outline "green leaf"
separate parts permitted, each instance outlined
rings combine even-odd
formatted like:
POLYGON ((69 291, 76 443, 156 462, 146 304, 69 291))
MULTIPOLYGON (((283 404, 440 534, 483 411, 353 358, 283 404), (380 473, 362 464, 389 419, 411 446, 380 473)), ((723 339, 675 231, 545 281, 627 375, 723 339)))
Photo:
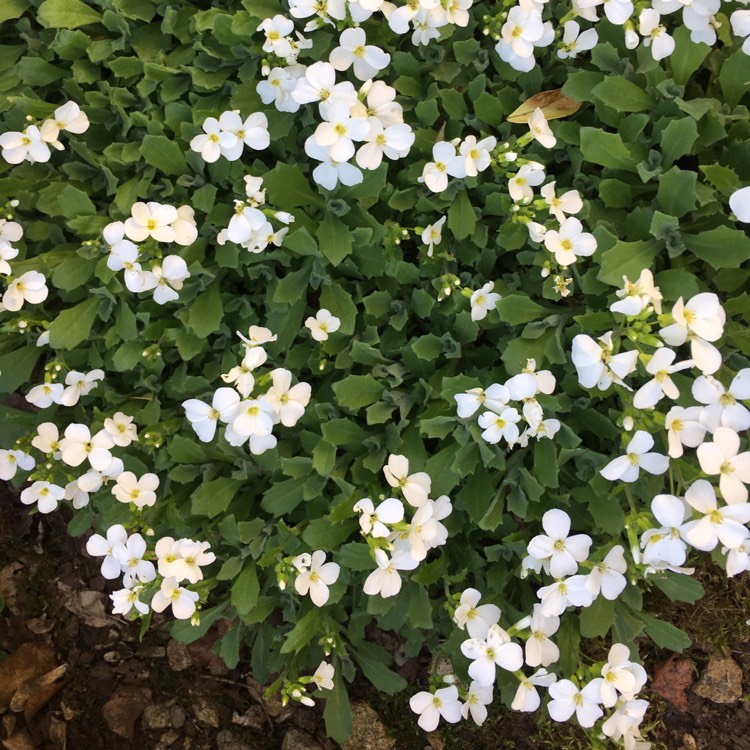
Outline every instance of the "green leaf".
POLYGON ((84 25, 96 23, 101 20, 101 14, 80 0, 44 0, 37 12, 37 18, 44 27, 55 28, 74 29, 84 25))
POLYGON ((192 304, 187 317, 187 323, 198 337, 204 338, 218 330, 223 319, 224 311, 220 291, 221 285, 219 281, 215 281, 198 296, 192 304))
POLYGON ((58 205, 63 216, 70 218, 75 218, 84 215, 92 215, 96 213, 96 207, 90 199, 88 194, 76 188, 72 185, 66 185, 60 194, 58 201, 58 205))
POLYGON ((267 192, 267 202, 286 210, 297 207, 305 207, 314 206, 320 208, 324 205, 324 198, 313 191, 308 181, 302 173, 298 166, 279 162, 275 167, 264 175, 264 186, 267 192))
POLYGON ((582 636, 586 638, 597 638, 604 637, 610 629, 614 623, 614 602, 606 599, 602 596, 599 596, 592 605, 582 610, 580 616, 580 631, 582 636))
POLYGON ((62 311, 50 325, 50 346, 55 349, 73 349, 89 337, 100 303, 100 298, 91 295, 89 298, 75 306, 62 311))
POLYGON ((694 209, 697 198, 696 188, 697 174, 692 171, 683 170, 674 165, 670 170, 659 176, 659 185, 657 193, 657 200, 666 213, 670 215, 680 217, 694 209))
POLYGON ((750 239, 746 233, 722 225, 697 235, 691 235, 683 234, 683 240, 686 247, 696 256, 705 261, 712 267, 717 270, 725 268, 738 268, 750 258, 750 239))
POLYGON ((407 683, 405 679, 388 668, 391 661, 390 655, 382 646, 366 641, 351 646, 353 656, 367 678, 378 690, 390 695, 395 694, 406 688, 407 683))
POLYGON ((37 361, 42 353, 42 348, 32 345, 0 355, 0 393, 12 393, 20 386, 28 383, 37 361))
POLYGON ((654 107, 654 102, 641 87, 620 76, 613 75, 607 77, 594 87, 592 93, 606 105, 613 108, 618 112, 636 112, 650 110, 654 107))
POLYGON ((455 198, 448 212, 448 226, 457 240, 467 239, 474 231, 477 221, 475 213, 470 201, 466 190, 459 193, 455 198))
POLYGON ((192 625, 191 620, 176 621, 172 625, 169 632, 174 639, 187 644, 194 642, 205 635, 213 624, 220 618, 227 606, 227 602, 223 602, 215 607, 200 612, 200 625, 192 625))
POLYGON ((659 254, 659 243, 651 239, 646 241, 625 242, 618 239, 614 246, 602 253, 600 267, 597 279, 602 282, 618 287, 622 287, 622 277, 626 275, 629 280, 636 280, 643 269, 652 267, 654 259, 659 254))
POLYGON ((286 636, 280 650, 283 654, 290 653, 299 653, 311 640, 322 632, 322 627, 324 616, 323 609, 316 607, 312 609, 299 619, 294 627, 286 636))
POLYGON ((304 476, 296 478, 274 483, 270 489, 266 491, 261 502, 261 507, 267 512, 277 517, 281 516, 291 511, 300 503, 304 500, 303 487, 309 476, 304 476))
POLYGON ((5 0, 0 8, 0 23, 10 20, 19 18, 26 10, 30 4, 29 0, 5 0))
POLYGON ((170 442, 167 449, 170 456, 176 463, 191 464, 199 464, 205 462, 206 458, 206 452, 205 447, 200 446, 193 440, 180 435, 175 435, 170 442))
POLYGON ((350 444, 359 444, 368 437, 368 433, 355 423, 348 419, 335 419, 322 423, 321 430, 325 439, 331 444, 335 446, 350 444))
POLYGON ((67 71, 53 65, 38 57, 24 57, 18 63, 16 67, 16 72, 25 84, 31 86, 45 86, 65 76, 67 71))
POLYGON ((205 516, 212 518, 226 511, 229 505, 236 495, 244 480, 222 477, 217 479, 201 484, 192 497, 191 509, 193 514, 205 516))
POLYGON ((681 24, 676 29, 673 35, 675 42, 675 49, 669 60, 672 70, 673 80, 680 85, 684 85, 699 68, 711 49, 707 44, 691 42, 689 28, 681 24))
POLYGON ((497 304, 497 309, 502 320, 507 323, 513 325, 530 322, 541 318, 554 312, 554 310, 548 309, 536 303, 526 296, 518 294, 512 294, 502 298, 497 304))
POLYGON ((320 549, 327 552, 337 551, 341 544, 348 539, 358 526, 357 522, 353 519, 343 523, 333 523, 327 518, 318 518, 310 521, 302 535, 303 541, 312 549, 320 549))
POLYGON ((432 608, 426 588, 414 584, 411 591, 408 610, 408 618, 412 627, 429 630, 433 627, 432 616, 432 608))
POLYGON ((672 120, 662 132, 661 141, 663 161, 665 166, 669 166, 682 156, 689 154, 698 136, 698 128, 695 120, 689 117, 672 120))
POLYGON ((443 351, 443 344, 440 338, 433 334, 427 334, 418 338, 411 346, 414 353, 419 358, 426 361, 434 361, 443 351))
POLYGON ((262 20, 284 12, 284 10, 278 0, 242 0, 242 4, 249 14, 254 17, 262 20))
POLYGON ((748 83, 750 79, 750 56, 737 49, 723 62, 719 76, 719 81, 724 95, 723 101, 730 109, 735 107, 748 92, 748 83))
POLYGON ((147 164, 155 167, 165 174, 178 176, 190 172, 182 151, 178 144, 164 136, 145 135, 139 149, 147 164))
POLYGON ((542 485, 548 488, 558 487, 558 474, 559 470, 557 452, 554 441, 549 439, 536 439, 534 446, 534 475, 542 485))
POLYGON ((326 703, 323 715, 327 735, 340 745, 344 745, 351 735, 353 730, 353 719, 351 706, 348 696, 345 683, 341 675, 341 666, 337 662, 336 674, 338 679, 334 679, 334 686, 332 690, 326 693, 326 703))
POLYGON ((231 601, 240 616, 248 614, 256 605, 260 591, 260 587, 257 575, 256 566, 252 560, 248 560, 245 565, 242 571, 232 585, 231 596, 231 601))
POLYGON ((369 375, 351 375, 333 385, 337 403, 345 408, 356 410, 377 402, 383 396, 384 386, 369 375))
POLYGON ((369 546, 363 543, 351 542, 340 547, 338 557, 338 561, 344 568, 355 571, 371 571, 377 566, 370 552, 369 546))
POLYGON ((663 575, 656 575, 650 578, 657 587, 673 601, 679 601, 693 604, 699 600, 704 596, 705 591, 700 582, 686 575, 669 572, 663 575))
POLYGON ((329 259, 334 266, 338 266, 352 251, 352 237, 349 228, 332 213, 326 213, 316 232, 316 236, 319 242, 320 250, 325 257, 329 259))
POLYGON ((692 645, 692 642, 685 632, 673 625, 656 618, 643 614, 639 613, 639 617, 642 618, 645 624, 645 631, 659 647, 668 649, 675 652, 680 652, 692 645))
POLYGON ((582 155, 586 161, 603 166, 635 172, 637 161, 628 149, 619 134, 606 132, 600 129, 589 127, 581 127, 580 132, 580 142, 582 155))

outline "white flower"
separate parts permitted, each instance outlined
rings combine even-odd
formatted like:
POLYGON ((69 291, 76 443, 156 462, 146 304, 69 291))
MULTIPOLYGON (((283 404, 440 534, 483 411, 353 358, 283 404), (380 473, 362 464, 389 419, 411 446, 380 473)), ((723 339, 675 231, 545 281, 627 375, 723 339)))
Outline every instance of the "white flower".
POLYGON ((101 430, 92 437, 89 429, 86 425, 73 423, 67 427, 59 446, 61 451, 62 459, 68 466, 77 467, 87 458, 92 468, 97 471, 105 471, 113 460, 109 449, 113 447, 114 443, 111 437, 105 430, 101 430))
POLYGON ((367 119, 352 117, 350 113, 350 108, 347 102, 336 100, 328 108, 325 121, 320 123, 312 137, 317 145, 328 148, 328 154, 331 160, 337 162, 344 162, 349 160, 356 152, 352 141, 362 141, 367 137, 370 127, 367 119))
POLYGON ((529 118, 528 123, 530 131, 533 136, 540 144, 546 148, 553 148, 556 143, 556 139, 549 126, 545 115, 542 109, 537 107, 529 118))
POLYGON ((604 706, 608 708, 615 706, 618 700, 618 693, 627 699, 632 699, 646 683, 647 677, 645 669, 639 664, 630 661, 630 651, 627 645, 620 643, 614 643, 610 649, 606 664, 602 667, 601 700, 604 706))
POLYGON ((398 123, 385 127, 377 117, 369 117, 367 121, 369 129, 367 134, 362 140, 366 141, 365 145, 360 147, 356 155, 356 162, 361 168, 370 170, 377 169, 382 162, 383 155, 393 160, 405 157, 409 152, 415 140, 415 136, 409 124, 398 123))
POLYGON ((627 571, 627 563, 624 557, 624 548, 620 545, 616 545, 608 553, 602 562, 595 563, 587 577, 586 584, 587 588, 593 597, 597 597, 600 593, 606 599, 612 601, 616 600, 625 588, 627 581, 624 575, 627 571))
POLYGON ((417 724, 426 732, 434 731, 437 727, 441 716, 449 723, 457 723, 461 718, 461 706, 458 695, 458 688, 454 685, 436 690, 434 693, 420 692, 411 697, 409 703, 411 710, 420 715, 417 724))
POLYGON ((541 601, 540 613, 545 616, 561 615, 569 605, 584 607, 590 606, 593 601, 593 597, 586 587, 586 576, 579 574, 538 589, 537 596, 541 601))
POLYGON ((476 681, 472 681, 468 689, 468 694, 465 702, 461 708, 461 714, 465 720, 470 715, 477 726, 482 726, 487 717, 487 706, 491 704, 493 699, 493 693, 492 686, 485 686, 479 685, 476 681))
POLYGON ((175 231, 170 225, 178 219, 178 212, 173 206, 165 205, 152 201, 147 203, 137 202, 131 207, 131 217, 126 220, 124 225, 126 237, 135 242, 141 242, 150 237, 160 242, 173 242, 175 238, 175 231))
POLYGON ((305 325, 310 331, 312 338, 317 341, 324 341, 328 339, 329 334, 338 331, 341 323, 340 319, 334 316, 326 308, 322 308, 317 312, 315 317, 308 317, 305 322, 305 325))
POLYGON ((312 601, 318 608, 325 605, 329 598, 329 592, 328 587, 334 584, 338 579, 340 568, 338 564, 331 562, 325 562, 326 556, 325 552, 319 550, 312 552, 310 568, 299 573, 295 580, 295 590, 302 596, 309 593, 312 601))
POLYGON ((243 335, 238 331, 237 334, 243 342, 246 348, 252 348, 276 341, 278 337, 270 329, 260 326, 250 325, 247 337, 243 335))
POLYGON ((521 416, 517 410, 511 406, 503 409, 499 414, 492 412, 486 412, 479 416, 478 421, 479 426, 483 428, 482 437, 485 441, 493 444, 497 444, 504 438, 507 442, 509 446, 513 445, 519 437, 520 432, 517 424, 520 420, 521 416))
POLYGON ((607 18, 613 25, 624 25, 630 18, 634 10, 634 6, 631 0, 607 0, 604 3, 604 10, 607 18))
POLYGON ((196 136, 190 140, 190 149, 200 154, 206 163, 215 163, 221 155, 232 154, 237 151, 237 147, 240 146, 240 155, 242 149, 238 137, 233 133, 223 131, 216 117, 207 117, 202 126, 204 133, 196 136))
POLYGON ((562 266, 568 266, 575 262, 578 257, 585 257, 593 255, 597 247, 596 239, 592 234, 584 232, 581 222, 576 218, 570 217, 561 222, 560 231, 547 230, 544 237, 544 243, 548 250, 554 254, 556 262, 562 266))
POLYGON ((53 403, 60 404, 64 389, 64 386, 59 383, 44 383, 31 388, 25 398, 28 402, 33 404, 39 408, 47 408, 53 403))
POLYGON ((650 747, 650 743, 644 741, 638 730, 638 726, 643 719, 649 704, 644 700, 628 700, 620 703, 614 713, 602 723, 602 733, 616 741, 623 739, 625 748, 637 750, 643 750, 650 747))
POLYGON ((37 271, 27 271, 10 283, 3 296, 2 303, 7 310, 14 312, 20 310, 24 303, 38 304, 47 299, 48 291, 44 275, 37 271))
POLYGON ((463 654, 472 661, 468 669, 469 676, 480 685, 487 687, 495 683, 496 665, 511 672, 518 670, 523 664, 523 651, 519 645, 511 641, 508 633, 496 624, 490 627, 484 640, 473 638, 463 642, 460 647, 463 654))
POLYGON ((494 288, 494 281, 489 281, 478 290, 473 292, 470 299, 471 309, 471 319, 474 321, 482 320, 487 316, 488 312, 495 309, 498 302, 502 299, 501 295, 492 291, 494 288))
POLYGON ((284 368, 278 368, 271 372, 273 385, 264 396, 275 410, 284 426, 294 426, 304 413, 311 396, 311 386, 306 383, 299 383, 291 387, 292 373, 284 368))
POLYGON ((735 548, 743 542, 747 535, 747 530, 744 524, 750 523, 750 504, 744 501, 718 508, 715 490, 707 480, 698 479, 686 491, 685 499, 690 506, 704 516, 698 520, 690 521, 681 527, 682 538, 697 549, 704 551, 712 551, 719 542, 729 548, 735 548))
POLYGON ((678 400, 680 393, 677 387, 669 376, 674 373, 692 367, 694 362, 687 360, 676 364, 672 364, 677 356, 673 350, 665 347, 655 352, 646 366, 646 371, 655 377, 640 388, 634 395, 633 406, 637 409, 651 409, 665 396, 673 400, 678 400))
POLYGON ((395 552, 393 557, 389 559, 385 551, 381 549, 375 549, 374 553, 377 566, 376 570, 372 571, 365 581, 363 588, 364 593, 371 596, 377 594, 385 598, 397 595, 401 589, 402 581, 398 570, 411 570, 418 566, 418 562, 414 560, 405 552, 395 552))
POLYGON ((33 457, 19 450, 8 450, 2 449, 0 452, 0 479, 8 481, 13 478, 19 468, 27 472, 35 467, 35 461, 33 457))
POLYGON ((428 246, 427 256, 432 257, 435 245, 440 244, 442 240, 442 230, 448 216, 443 216, 432 224, 426 226, 422 232, 421 237, 422 242, 428 246))
POLYGON ((660 335, 669 346, 680 346, 688 339, 691 344, 691 358, 697 367, 705 374, 712 374, 718 370, 722 361, 721 354, 711 343, 722 337, 726 316, 717 296, 712 293, 700 293, 684 304, 682 296, 678 299, 672 310, 673 324, 660 330, 660 335))
POLYGON ((117 412, 110 418, 104 420, 104 428, 110 435, 115 445, 122 447, 126 447, 133 442, 138 440, 137 433, 137 428, 134 423, 134 417, 126 415, 122 412, 117 412))
POLYGON ((59 432, 57 427, 54 423, 46 422, 38 425, 37 430, 37 434, 31 441, 32 446, 46 454, 52 454, 59 449, 59 432))
POLYGON ((64 488, 46 481, 36 481, 30 486, 23 490, 20 497, 22 503, 29 505, 36 503, 38 508, 39 512, 45 514, 54 511, 57 507, 59 502, 64 498, 65 492, 64 488))
POLYGON ((457 160, 460 164, 463 175, 456 174, 455 176, 476 176, 490 166, 491 160, 490 152, 496 147, 497 141, 494 136, 490 136, 478 141, 475 136, 469 135, 460 144, 457 160))
POLYGON ((124 575, 123 583, 128 588, 136 582, 147 583, 155 579, 156 571, 152 562, 143 559, 147 549, 147 545, 141 534, 136 533, 131 535, 126 541, 117 543, 112 551, 112 555, 120 562, 124 575))
POLYGON ((214 553, 209 551, 210 543, 194 541, 190 539, 180 539, 171 546, 170 551, 174 558, 170 566, 170 575, 174 576, 178 582, 186 579, 191 583, 196 583, 204 578, 201 568, 214 562, 216 558, 214 553))
POLYGON ((404 507, 400 500, 393 498, 387 498, 375 508, 371 498, 362 498, 353 507, 354 511, 360 513, 359 523, 363 534, 378 538, 385 538, 392 532, 385 524, 393 525, 401 522, 404 517, 404 507))
POLYGON ((304 74, 305 66, 296 64, 285 67, 275 67, 270 71, 266 80, 258 83, 256 89, 264 104, 269 104, 273 101, 278 111, 295 112, 299 110, 300 104, 291 97, 296 86, 297 80, 304 74))
POLYGON ((722 547, 722 553, 727 555, 726 566, 727 575, 731 577, 741 574, 750 568, 750 531, 747 537, 738 545, 734 548, 722 547))
POLYGON ((312 15, 316 14, 321 18, 329 21, 329 17, 338 20, 344 20, 346 13, 346 5, 344 0, 290 0, 289 4, 291 15, 296 18, 306 18, 312 15))
POLYGON ((44 141, 38 128, 34 125, 30 125, 22 132, 13 131, 0 134, 0 147, 2 151, 2 157, 10 164, 18 164, 26 160, 33 162, 45 162, 49 161, 51 154, 48 144, 44 141))
POLYGON ((576 214, 582 209, 583 205, 580 195, 577 190, 572 190, 568 191, 558 198, 555 192, 556 181, 554 181, 545 185, 541 188, 540 193, 549 207, 550 213, 562 224, 566 218, 566 214, 576 214))
POLYGON ((322 661, 311 678, 313 682, 320 690, 332 690, 334 686, 333 678, 335 673, 334 667, 332 664, 322 661))
POLYGON ((555 721, 562 722, 566 721, 575 713, 579 724, 583 727, 592 727, 603 714, 603 710, 600 708, 601 698, 600 692, 601 678, 595 678, 581 690, 572 682, 566 679, 560 680, 549 686, 548 691, 552 699, 547 706, 550 717, 555 721))
POLYGON ((313 180, 326 189, 333 190, 339 181, 346 186, 350 186, 361 183, 365 177, 359 168, 345 161, 337 161, 331 158, 329 147, 322 146, 315 142, 314 136, 310 136, 305 142, 305 152, 313 158, 321 162, 312 172, 313 180))
POLYGON ((112 494, 121 502, 126 504, 133 503, 140 509, 154 505, 156 501, 155 491, 159 485, 159 479, 157 475, 152 473, 146 473, 139 480, 133 472, 125 471, 118 476, 115 484, 112 488, 112 494))
POLYGON ((387 67, 391 61, 391 56, 377 47, 366 44, 366 38, 365 31, 360 27, 345 29, 341 34, 339 40, 340 45, 331 52, 329 58, 330 63, 337 71, 344 71, 353 66, 353 70, 355 77, 362 81, 367 81, 375 77, 379 71, 387 67))
POLYGON ((587 51, 593 49, 596 45, 598 41, 598 32, 594 29, 588 29, 580 34, 580 25, 575 21, 572 20, 565 23, 563 32, 562 45, 557 53, 561 59, 574 58, 581 52, 587 51))
POLYGON ((551 509, 542 516, 542 525, 547 535, 537 535, 528 544, 528 554, 532 557, 548 563, 550 573, 555 579, 574 574, 578 571, 578 564, 587 559, 592 540, 588 535, 580 534, 569 536, 571 523, 570 517, 564 511, 557 509, 551 509))
POLYGON ((533 613, 529 624, 530 634, 525 644, 525 661, 529 667, 548 666, 555 663, 559 660, 560 652, 558 647, 549 637, 558 631, 560 624, 560 618, 556 615, 546 616, 542 613, 540 604, 534 604, 533 613))
POLYGON ((324 102, 328 100, 335 85, 336 70, 330 63, 323 61, 318 61, 307 67, 303 76, 297 79, 294 89, 291 94, 294 100, 301 104, 316 102, 324 102))
POLYGON ((163 258, 161 265, 154 265, 151 272, 156 281, 153 298, 156 303, 162 305, 179 298, 178 291, 182 289, 184 281, 190 277, 186 262, 182 257, 175 255, 169 255, 163 258))
POLYGON ((536 689, 536 686, 548 687, 556 681, 556 675, 548 673, 546 669, 540 668, 530 676, 522 679, 518 687, 512 703, 511 708, 516 711, 527 712, 532 712, 537 710, 541 703, 541 699, 536 689))
POLYGON ((170 227, 174 230, 175 236, 174 241, 178 244, 184 246, 190 246, 197 238, 198 234, 197 227, 194 216, 194 209, 188 205, 183 205, 177 208, 177 219, 171 223, 170 227))
POLYGON ((433 192, 438 193, 444 191, 447 187, 449 174, 455 170, 457 164, 460 164, 457 159, 456 150, 455 146, 450 141, 440 141, 433 146, 432 154, 433 162, 429 162, 425 164, 422 175, 417 181, 422 182, 433 192))
POLYGON ((658 61, 667 57, 673 53, 675 48, 675 40, 668 34, 664 25, 660 23, 660 14, 654 8, 648 8, 641 11, 639 18, 639 31, 641 35, 645 37, 644 46, 651 46, 651 50, 653 58, 658 61))
POLYGON ((294 22, 290 19, 282 15, 278 14, 271 18, 267 18, 262 21, 257 28, 258 31, 263 31, 266 38, 262 48, 266 52, 272 53, 281 58, 285 58, 292 53, 292 47, 289 41, 286 37, 294 31, 294 22))
POLYGON ((65 406, 72 406, 78 403, 81 396, 88 395, 99 383, 104 377, 104 371, 98 368, 86 373, 72 370, 67 374, 65 379, 66 387, 60 399, 60 403, 65 406))
POLYGON ((174 577, 164 578, 161 584, 160 590, 156 592, 151 602, 152 609, 156 612, 161 612, 171 605, 173 615, 178 619, 190 619, 196 611, 196 603, 199 598, 199 594, 179 586, 174 577))
POLYGON ((409 473, 409 461, 404 455, 392 454, 383 470, 386 480, 391 487, 399 488, 407 502, 414 507, 420 507, 426 503, 431 489, 431 480, 428 474, 424 472, 409 473))
MULTIPOLYGON (((457 416, 460 418, 470 418, 480 408, 485 401, 486 396, 484 389, 478 387, 471 389, 464 393, 453 395, 457 405, 457 416)), ((505 403, 507 404, 507 397, 505 403)))
POLYGON ((118 614, 127 615, 133 607, 142 615, 146 615, 149 610, 149 606, 139 600, 139 595, 144 586, 136 586, 133 588, 125 588, 115 591, 110 594, 110 598, 113 604, 112 614, 118 614))
MULTIPOLYGON (((750 223, 750 185, 733 192, 729 199, 729 205, 731 210, 736 216, 738 221, 745 223, 750 223)), ((740 13, 746 14, 748 26, 746 37, 750 38, 750 10, 746 11, 737 11, 731 15, 733 17, 740 13)))
POLYGON ((114 556, 114 549, 119 544, 123 544, 127 540, 128 534, 123 525, 116 524, 108 528, 106 534, 106 538, 98 534, 92 535, 87 542, 86 549, 89 555, 97 557, 103 556, 105 558, 102 563, 101 570, 101 575, 106 579, 111 580, 119 577, 122 571, 122 565, 119 559, 114 556))
POLYGON ((710 375, 699 376, 694 382, 692 388, 692 395, 696 400, 705 405, 700 411, 700 423, 712 433, 720 426, 729 427, 737 432, 741 432, 750 428, 750 410, 738 401, 750 400, 750 369, 746 368, 739 371, 732 381, 729 387, 725 389, 721 383, 710 375))
POLYGON ((740 445, 740 437, 735 431, 728 427, 718 427, 713 434, 713 443, 704 443, 697 448, 697 456, 702 470, 709 475, 719 475, 719 486, 724 500, 730 504, 746 503, 748 499, 748 490, 745 485, 750 483, 750 451, 739 453, 740 445))
POLYGON ((614 382, 626 387, 622 379, 633 371, 637 365, 638 351, 634 350, 613 354, 612 332, 607 332, 596 341, 586 334, 579 334, 574 337, 572 348, 572 360, 576 368, 580 384, 587 389, 595 386, 600 390, 605 390, 614 382))
POLYGON ((238 405, 237 409, 225 435, 230 444, 236 445, 240 444, 252 436, 263 437, 270 435, 274 424, 275 410, 264 398, 241 401, 238 405))
POLYGON ((541 165, 537 163, 529 163, 521 166, 516 175, 509 180, 508 187, 511 198, 516 202, 530 202, 533 198, 533 187, 540 185, 545 180, 545 174, 541 165))
POLYGON ((231 369, 229 373, 222 374, 222 380, 227 383, 234 383, 237 390, 245 399, 251 394, 254 387, 255 380, 252 372, 265 363, 267 359, 267 355, 264 349, 260 347, 254 347, 252 348, 246 348, 245 354, 240 365, 231 369))
POLYGON ((57 148, 63 148, 57 141, 60 131, 65 130, 79 135, 88 129, 90 124, 87 115, 81 111, 77 103, 71 101, 57 108, 54 113, 51 119, 45 120, 42 124, 40 132, 43 139, 57 148))
POLYGON ((197 399, 191 399, 184 401, 182 405, 186 412, 186 416, 199 439, 204 442, 209 442, 214 438, 219 418, 226 424, 234 419, 240 399, 238 393, 232 388, 220 388, 215 391, 211 406, 197 399))
POLYGON ((628 316, 637 316, 651 304, 657 313, 661 315, 661 305, 662 297, 659 288, 655 286, 652 272, 648 269, 643 269, 637 282, 631 282, 623 275, 623 289, 615 293, 621 299, 610 306, 610 311, 621 313, 628 316))
POLYGON ((652 474, 663 474, 668 469, 669 457, 660 454, 647 452, 654 446, 654 438, 643 430, 637 430, 625 449, 626 455, 614 459, 599 471, 603 477, 611 481, 621 481, 629 483, 637 481, 641 468, 652 474))
POLYGON ((681 529, 690 512, 686 503, 672 495, 662 494, 655 496, 651 504, 651 510, 656 519, 663 526, 646 530, 641 537, 641 547, 643 551, 643 562, 649 565, 657 565, 663 563, 673 566, 682 566, 686 559, 686 546, 681 537, 681 529))
POLYGON ((261 112, 253 113, 243 120, 240 116, 238 111, 226 111, 219 117, 219 126, 224 133, 231 133, 236 137, 237 141, 236 145, 222 150, 224 156, 231 161, 239 159, 245 146, 257 151, 266 149, 270 144, 270 139, 267 116, 261 112))
POLYGON ((508 13, 507 20, 501 30, 503 41, 510 46, 513 52, 521 58, 528 58, 533 56, 535 43, 541 40, 544 33, 544 26, 540 15, 535 10, 526 10, 520 6, 513 6, 508 13))
POLYGON ((466 629, 472 639, 485 640, 491 626, 496 625, 499 621, 502 612, 495 604, 485 604, 477 606, 481 598, 481 594, 477 589, 469 588, 462 593, 459 604, 454 614, 454 620, 461 630, 466 629))
MULTIPOLYGON (((10 276, 12 272, 11 266, 7 261, 16 258, 20 251, 2 239, 1 232, 0 234, 0 274, 10 276)), ((0 232, 2 229, 2 225, 0 225, 0 232)))

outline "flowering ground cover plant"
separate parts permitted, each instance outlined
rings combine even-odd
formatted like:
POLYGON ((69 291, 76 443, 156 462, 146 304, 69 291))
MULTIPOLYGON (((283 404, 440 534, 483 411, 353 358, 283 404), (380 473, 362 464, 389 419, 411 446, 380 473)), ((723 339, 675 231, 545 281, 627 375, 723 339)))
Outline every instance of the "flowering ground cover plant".
POLYGON ((347 687, 358 670, 384 693, 404 692, 423 730, 467 719, 482 724, 493 701, 582 725, 595 741, 647 748, 641 638, 678 651, 690 644, 685 634, 650 610, 645 593, 654 586, 676 601, 696 601, 703 594, 690 562, 706 551, 732 577, 750 569, 750 410, 750 299, 746 290, 750 267, 750 152, 746 84, 750 77, 750 9, 717 0, 516 2, 328 0, 157 3, 151 0, 9 0, 1 7, 0 271, 3 275, 0 391, 21 393, 29 407, 2 406, 0 477, 21 488, 20 500, 38 513, 64 513, 112 585, 113 611, 148 626, 154 613, 166 613, 175 637, 194 641, 221 617, 233 623, 218 647, 231 666, 246 647, 255 677, 288 701, 326 700, 327 731, 340 742, 351 732, 347 687), (410 688, 395 667, 423 651, 450 659, 451 674, 431 673, 420 689, 410 688))

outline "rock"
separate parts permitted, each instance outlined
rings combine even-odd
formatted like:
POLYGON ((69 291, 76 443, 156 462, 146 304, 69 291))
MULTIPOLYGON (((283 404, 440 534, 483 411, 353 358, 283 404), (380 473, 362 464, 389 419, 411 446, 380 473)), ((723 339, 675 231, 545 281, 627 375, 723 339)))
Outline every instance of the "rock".
POLYGON ((143 713, 143 725, 144 729, 169 729, 172 725, 172 715, 171 706, 165 703, 153 704, 148 706, 143 713))
POLYGON ((234 712, 232 718, 232 723, 239 726, 248 727, 255 729, 260 729, 264 724, 266 720, 265 715, 261 707, 257 705, 254 705, 249 707, 245 713, 241 714, 234 712))
POLYGON ((155 646, 145 645, 137 648, 136 655, 139 657, 149 659, 163 658, 166 653, 166 649, 162 646, 155 646))
POLYGON ((652 684, 653 690, 663 697, 682 712, 688 712, 688 699, 686 691, 693 683, 693 666, 691 662, 673 654, 668 660, 657 666, 652 684))
POLYGON ((111 731, 127 739, 133 739, 135 723, 150 703, 152 699, 152 694, 150 688, 142 687, 123 686, 118 688, 102 708, 102 715, 111 731))
POLYGON ((393 750, 397 742, 391 737, 375 710, 365 703, 355 701, 352 705, 353 723, 353 734, 343 746, 342 750, 393 750))
POLYGON ((742 670, 732 658, 720 656, 712 656, 703 674, 693 690, 696 694, 715 703, 726 704, 736 703, 742 696, 742 670))
POLYGON ((170 712, 170 716, 171 726, 176 729, 180 729, 184 726, 186 719, 186 714, 184 710, 178 705, 172 705, 170 712))
POLYGON ((252 750, 252 747, 236 733, 230 730, 223 730, 217 734, 217 750, 252 750))
POLYGON ((183 671, 193 666, 193 660, 185 644, 175 640, 170 640, 166 648, 168 662, 171 669, 175 671, 183 671))
POLYGON ((290 727, 285 734, 282 744, 281 750, 321 750, 320 744, 310 735, 294 727, 290 727))
POLYGON ((221 725, 220 713, 217 706, 203 697, 198 697, 194 702, 192 706, 197 722, 216 728, 221 725))
POLYGON ((175 730, 170 730, 161 735, 156 750, 164 750, 172 745, 179 739, 179 735, 175 730))

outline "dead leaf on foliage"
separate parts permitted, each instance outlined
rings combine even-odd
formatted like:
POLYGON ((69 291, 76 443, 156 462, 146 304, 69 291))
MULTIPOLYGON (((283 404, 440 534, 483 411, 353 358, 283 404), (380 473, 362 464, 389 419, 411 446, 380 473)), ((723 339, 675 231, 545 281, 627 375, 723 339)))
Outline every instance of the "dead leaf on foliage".
POLYGON ((67 665, 62 665, 38 677, 27 681, 16 691, 9 706, 13 712, 24 712, 24 717, 28 723, 66 682, 59 679, 67 672, 67 665))
POLYGON ((542 110, 547 120, 562 118, 571 115, 580 109, 581 103, 561 94, 561 90, 557 89, 538 93, 528 99, 505 119, 510 122, 524 124, 528 123, 530 117, 537 108, 542 110))
POLYGON ((39 642, 23 643, 6 659, 0 663, 0 710, 4 709, 9 707, 14 696, 24 683, 46 674, 58 666, 53 647, 47 644, 39 642))
POLYGON ((0 570, 0 595, 5 599, 5 604, 13 615, 19 615, 19 610, 15 607, 16 595, 16 577, 24 566, 19 562, 11 562, 0 570))
POLYGON ((32 632, 38 635, 45 635, 50 632, 55 627, 55 622, 46 618, 46 616, 42 616, 44 617, 32 618, 26 621, 26 627, 32 632))
POLYGON ((430 744, 431 750, 444 750, 444 742, 439 731, 435 730, 426 734, 426 738, 430 744))
POLYGON ((132 739, 134 735, 135 724, 143 712, 152 702, 152 693, 150 689, 145 687, 122 686, 118 688, 102 708, 102 715, 112 732, 127 739, 132 739))
POLYGON ((93 591, 77 591, 59 581, 57 585, 61 595, 61 602, 63 606, 79 618, 86 625, 96 628, 109 627, 115 622, 121 622, 117 619, 107 613, 105 606, 107 599, 105 594, 93 591))
POLYGON ((207 669, 212 675, 224 675, 229 671, 223 659, 217 654, 212 652, 212 648, 217 641, 227 632, 231 629, 232 625, 229 620, 223 619, 213 624, 205 635, 191 643, 187 645, 187 649, 195 664, 202 668, 207 669))
POLYGON ((50 720, 49 733, 49 738, 56 750, 67 750, 67 723, 63 720, 53 716, 50 720))
POLYGON ((32 741, 29 734, 25 729, 21 729, 9 738, 3 741, 3 747, 7 750, 37 750, 35 745, 32 741))
POLYGON ((652 689, 683 712, 688 712, 688 697, 685 691, 692 685, 694 677, 692 664, 689 660, 672 655, 668 660, 657 666, 652 684, 652 689))

